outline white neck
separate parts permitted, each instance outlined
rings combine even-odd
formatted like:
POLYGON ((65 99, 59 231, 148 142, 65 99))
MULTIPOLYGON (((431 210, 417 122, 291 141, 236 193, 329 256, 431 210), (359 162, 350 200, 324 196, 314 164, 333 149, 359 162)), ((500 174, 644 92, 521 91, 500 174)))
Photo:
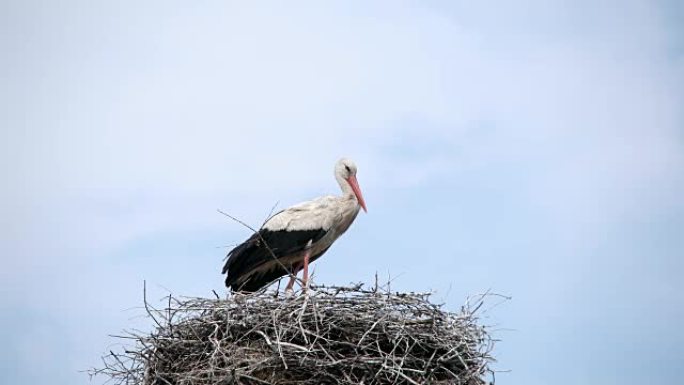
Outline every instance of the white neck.
POLYGON ((340 174, 336 174, 336 179, 342 191, 344 197, 345 196, 355 196, 350 184, 349 184, 347 180, 343 178, 340 174))

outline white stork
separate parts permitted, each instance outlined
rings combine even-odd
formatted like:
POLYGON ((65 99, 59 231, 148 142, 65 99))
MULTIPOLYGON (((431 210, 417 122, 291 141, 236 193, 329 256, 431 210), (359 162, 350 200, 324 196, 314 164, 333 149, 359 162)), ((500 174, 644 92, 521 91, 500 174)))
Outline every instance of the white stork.
POLYGON ((308 265, 325 253, 335 240, 347 230, 356 217, 361 207, 366 212, 366 206, 356 178, 357 168, 353 161, 342 158, 335 164, 335 177, 341 188, 343 194, 339 196, 325 196, 290 207, 277 213, 268 219, 260 230, 228 253, 227 260, 222 270, 222 274, 227 273, 226 286, 234 291, 253 292, 290 273, 291 277, 285 291, 292 291, 298 272, 303 269, 303 285, 307 287, 308 277, 308 265))

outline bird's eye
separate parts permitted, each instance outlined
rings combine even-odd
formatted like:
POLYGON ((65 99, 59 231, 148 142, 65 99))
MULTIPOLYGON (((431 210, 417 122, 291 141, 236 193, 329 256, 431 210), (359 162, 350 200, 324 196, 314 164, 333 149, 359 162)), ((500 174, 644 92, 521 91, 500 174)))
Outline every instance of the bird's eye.
POLYGON ((351 170, 349 166, 347 165, 345 165, 345 168, 347 172, 351 172, 351 170))

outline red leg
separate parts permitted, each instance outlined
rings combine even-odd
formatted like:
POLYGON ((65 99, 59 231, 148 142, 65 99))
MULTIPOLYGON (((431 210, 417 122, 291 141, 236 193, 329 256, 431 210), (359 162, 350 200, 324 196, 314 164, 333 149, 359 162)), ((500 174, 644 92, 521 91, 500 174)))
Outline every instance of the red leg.
POLYGON ((310 248, 312 243, 310 239, 307 245, 304 256, 303 267, 303 288, 305 291, 308 286, 308 280, 309 276, 308 271, 308 267, 310 258, 311 250, 310 248))
POLYGON ((303 284, 305 288, 308 284, 308 276, 309 278, 308 271, 308 266, 310 257, 310 253, 308 249, 305 253, 304 258, 303 277, 303 284))
POLYGON ((290 276, 290 279, 287 286, 285 290, 286 292, 290 292, 293 291, 293 287, 295 282, 296 281, 298 272, 301 270, 301 265, 293 265, 292 268, 292 272, 290 276))
POLYGON ((285 292, 293 291, 293 287, 296 280, 296 276, 297 272, 296 272, 292 274, 287 286, 286 285, 285 292))

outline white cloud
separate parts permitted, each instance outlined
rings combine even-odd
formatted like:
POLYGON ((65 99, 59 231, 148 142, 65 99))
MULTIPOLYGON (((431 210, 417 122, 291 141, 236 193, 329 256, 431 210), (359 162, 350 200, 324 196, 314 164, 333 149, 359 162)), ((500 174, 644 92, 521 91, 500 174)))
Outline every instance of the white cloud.
MULTIPOLYGON (((45 52, 56 64, 42 67, 43 77, 31 77, 37 63, 18 70, 37 92, 36 102, 7 113, 12 124, 33 110, 23 133, 11 130, 5 143, 8 168, 6 218, 23 217, 2 227, 27 231, 56 204, 68 228, 76 228, 65 212, 75 209, 74 220, 105 231, 92 238, 94 243, 120 242, 142 232, 198 224, 197 211, 240 202, 258 209, 236 209, 250 219, 263 216, 262 208, 279 200, 286 204, 319 193, 335 191, 330 166, 339 155, 352 155, 361 166, 361 179, 370 190, 415 186, 435 179, 461 178, 473 170, 491 171, 513 162, 533 175, 522 188, 549 210, 565 231, 586 229, 587 222, 619 221, 625 215, 648 215, 654 207, 679 203, 684 151, 679 137, 682 71, 668 59, 667 37, 655 7, 631 2, 617 14, 601 8, 589 21, 570 8, 515 6, 490 17, 489 8, 400 7, 390 12, 371 10, 365 17, 348 8, 280 9, 289 16, 262 8, 221 6, 211 11, 206 4, 190 12, 164 8, 155 18, 154 29, 147 19, 114 10, 100 10, 102 29, 91 19, 59 20, 46 17, 45 35, 38 35, 36 50, 57 42, 68 48, 45 52), (120 17, 131 23, 124 29, 120 17)), ((69 241, 82 235, 74 231, 69 241)))
MULTIPOLYGON (((8 87, 0 92, 3 127, 0 156, 4 180, 0 220, 4 269, 0 273, 10 294, 45 301, 43 294, 78 272, 89 278, 69 283, 59 297, 75 310, 83 288, 129 276, 130 271, 107 259, 112 250, 142 238, 205 227, 216 229, 225 219, 213 211, 221 207, 255 224, 277 200, 283 205, 336 189, 331 166, 339 155, 356 159, 371 211, 396 189, 425 189, 442 181, 458 180, 466 184, 482 183, 476 176, 487 175, 489 184, 519 182, 514 186, 502 186, 540 204, 567 247, 581 241, 592 242, 591 233, 636 218, 646 218, 682 204, 684 166, 681 63, 669 50, 671 38, 656 4, 644 2, 562 4, 530 1, 523 4, 452 5, 448 3, 369 5, 362 11, 350 5, 271 8, 205 2, 176 8, 166 2, 136 6, 79 4, 36 8, 14 4, 9 19, 24 21, 5 24, 15 38, 4 52, 3 68, 11 75, 8 87), (504 178, 510 170, 530 177, 504 178)), ((112 307, 120 307, 122 300, 109 292, 112 307)))
POLYGON ((13 91, 28 85, 36 90, 35 100, 7 113, 8 123, 25 129, 6 132, 5 151, 7 170, 5 218, 19 218, 2 225, 18 238, 54 206, 63 212, 80 208, 73 218, 105 231, 95 242, 119 242, 142 231, 157 231, 160 226, 192 226, 198 222, 196 210, 239 203, 260 208, 241 210, 249 218, 263 215, 259 201, 289 203, 319 193, 335 191, 330 166, 339 155, 352 155, 361 166, 361 180, 372 190, 416 186, 436 179, 462 178, 475 169, 489 172, 512 162, 533 175, 522 188, 573 231, 593 222, 618 221, 626 215, 647 215, 655 208, 680 203, 683 144, 679 138, 682 72, 667 54, 667 35, 656 6, 632 1, 616 12, 599 6, 588 20, 576 7, 547 7, 533 2, 526 6, 505 7, 492 14, 489 7, 399 7, 389 12, 372 8, 366 16, 346 7, 267 10, 263 8, 203 5, 191 10, 165 8, 144 17, 115 9, 92 9, 101 20, 75 17, 63 20, 44 14, 44 34, 36 34, 35 48, 43 53, 52 65, 31 62, 9 86, 13 91), (65 50, 46 49, 56 43, 65 50))

